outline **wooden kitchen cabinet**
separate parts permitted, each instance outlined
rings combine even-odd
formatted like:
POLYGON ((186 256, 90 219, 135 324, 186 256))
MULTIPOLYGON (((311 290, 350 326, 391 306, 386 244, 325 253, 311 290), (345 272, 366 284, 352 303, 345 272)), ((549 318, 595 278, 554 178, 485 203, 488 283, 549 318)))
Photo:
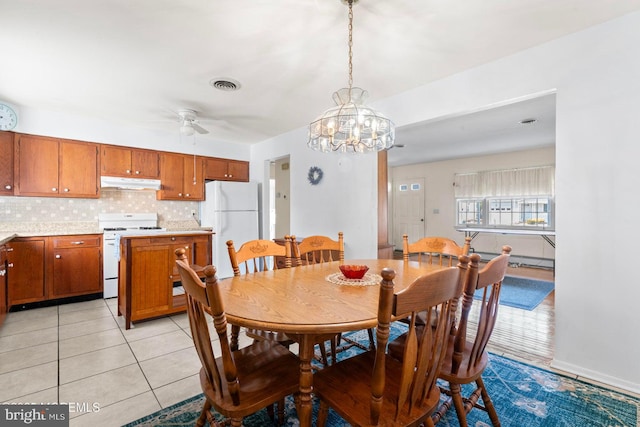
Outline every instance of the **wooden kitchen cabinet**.
POLYGON ((47 290, 45 280, 45 260, 47 237, 29 237, 27 238, 15 238, 6 245, 7 251, 8 307, 15 305, 43 301, 47 298, 47 290))
POLYGON ((22 134, 17 134, 14 145, 14 194, 25 196, 39 196, 81 198, 99 198, 99 193, 98 183, 99 179, 99 153, 97 144, 22 134))
POLYGON ((30 237, 19 237, 6 244, 7 251, 8 307, 23 304, 83 295, 97 294, 103 291, 102 270, 102 235, 97 234, 77 235, 30 237))
POLYGON ((236 160, 206 157, 205 160, 205 180, 221 180, 232 181, 249 182, 249 162, 236 160))
POLYGON ((72 236, 63 236, 51 237, 50 248, 48 259, 51 263, 51 280, 48 299, 53 299, 98 293, 103 292, 102 267, 102 235, 74 235, 72 236))
POLYGON ((187 155, 172 153, 160 153, 160 177, 162 185, 162 189, 157 191, 157 200, 201 201, 204 200, 204 183, 203 162, 201 157, 192 155, 187 155))
POLYGON ((106 176, 145 178, 157 179, 159 176, 159 153, 155 151, 106 145, 102 145, 100 151, 101 175, 106 176))
POLYGON ((14 171, 13 161, 14 155, 14 132, 0 131, 0 195, 4 196, 9 195, 9 196, 14 194, 14 177, 13 179, 14 171))
POLYGON ((125 326, 128 330, 132 322, 186 311, 186 301, 183 293, 174 294, 174 284, 180 280, 175 267, 175 250, 180 247, 186 248, 190 263, 202 266, 211 264, 212 260, 211 246, 212 240, 212 232, 183 232, 185 233, 146 235, 122 235, 120 242, 120 252, 121 256, 119 267, 118 314, 125 316, 125 326))

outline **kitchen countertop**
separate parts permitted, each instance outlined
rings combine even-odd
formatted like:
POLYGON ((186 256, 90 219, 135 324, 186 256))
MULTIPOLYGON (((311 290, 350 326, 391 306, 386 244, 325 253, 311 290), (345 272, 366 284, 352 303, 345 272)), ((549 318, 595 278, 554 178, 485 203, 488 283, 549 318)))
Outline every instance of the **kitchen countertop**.
MULTIPOLYGON (((55 236, 60 235, 99 234, 103 233, 99 227, 97 221, 80 221, 76 222, 49 222, 45 223, 23 222, 0 222, 0 244, 5 243, 15 237, 55 236)), ((172 233, 199 232, 212 232, 212 227, 201 227, 194 221, 171 221, 158 224, 162 227, 167 229, 166 234, 172 233)))
POLYGON ((129 231, 125 234, 121 234, 121 238, 147 238, 157 236, 168 236, 183 235, 206 234, 213 234, 212 230, 201 229, 199 230, 168 230, 164 231, 150 230, 139 230, 139 232, 133 231, 129 231))
POLYGON ((0 231, 0 245, 1 245, 8 242, 13 239, 16 235, 15 233, 3 232, 0 231))

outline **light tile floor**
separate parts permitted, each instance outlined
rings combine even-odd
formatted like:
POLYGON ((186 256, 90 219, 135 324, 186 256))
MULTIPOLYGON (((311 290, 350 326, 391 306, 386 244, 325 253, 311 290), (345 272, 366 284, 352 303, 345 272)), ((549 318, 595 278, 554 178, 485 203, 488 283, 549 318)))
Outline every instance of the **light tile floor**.
MULTIPOLYGON (((135 324, 131 329, 125 331, 123 318, 117 316, 116 298, 106 300, 102 299, 9 313, 0 330, 0 403, 43 403, 62 402, 70 404, 71 426, 119 426, 201 393, 198 375, 200 363, 192 342, 186 313, 135 324)), ((244 346, 252 341, 241 334, 240 346, 244 346)))
MULTIPOLYGON (((117 299, 113 298, 9 313, 0 330, 0 403, 41 403, 62 402, 70 404, 71 426, 119 426, 201 393, 198 377, 200 363, 192 342, 186 313, 135 324, 131 329, 125 331, 123 318, 117 316, 117 299)), ((252 340, 241 334, 240 347, 249 344, 252 340)), ((290 349, 297 354, 297 345, 293 344, 290 349)), ((213 345, 214 353, 219 346, 213 345)))

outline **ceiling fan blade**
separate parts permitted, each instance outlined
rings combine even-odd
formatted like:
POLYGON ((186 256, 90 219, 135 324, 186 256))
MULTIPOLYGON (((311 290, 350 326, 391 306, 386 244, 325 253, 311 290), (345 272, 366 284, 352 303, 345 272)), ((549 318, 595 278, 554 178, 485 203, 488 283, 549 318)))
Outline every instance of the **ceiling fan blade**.
POLYGON ((198 124, 193 122, 192 121, 191 125, 198 133, 203 134, 208 134, 209 132, 198 124))

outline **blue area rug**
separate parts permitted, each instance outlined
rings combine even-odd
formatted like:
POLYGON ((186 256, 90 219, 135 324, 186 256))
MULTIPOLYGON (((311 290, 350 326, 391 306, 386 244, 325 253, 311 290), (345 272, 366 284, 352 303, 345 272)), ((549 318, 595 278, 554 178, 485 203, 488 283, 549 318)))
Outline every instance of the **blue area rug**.
MULTIPOLYGON (((500 304, 530 311, 535 309, 547 296, 550 292, 554 290, 554 282, 545 281, 511 276, 505 276, 502 285, 500 296, 500 304)), ((474 299, 481 299, 482 295, 482 290, 478 290, 474 295, 474 299)))
MULTIPOLYGON (((489 365, 485 371, 483 378, 498 412, 502 425, 506 427, 639 427, 640 399, 606 389, 502 357, 491 354, 489 365)), ((193 426, 201 410, 204 396, 198 395, 131 423, 125 427, 173 426, 193 426)), ((339 358, 346 358, 358 353, 368 344, 368 336, 365 330, 344 335, 346 343, 339 354, 339 358)), ((265 409, 243 420, 245 427, 260 427, 273 425, 265 409)), ((484 411, 474 410, 468 415, 469 427, 491 427, 490 420, 484 411)), ((287 397, 285 407, 285 426, 299 426, 293 399, 287 397)), ((455 412, 452 408, 437 426, 459 427, 455 412)), ((334 427, 345 427, 349 425, 331 410, 327 426, 334 427)), ((392 336, 397 336, 405 330, 407 326, 395 323, 392 328, 392 336)), ((314 398, 313 421, 315 425, 318 404, 314 398)))

